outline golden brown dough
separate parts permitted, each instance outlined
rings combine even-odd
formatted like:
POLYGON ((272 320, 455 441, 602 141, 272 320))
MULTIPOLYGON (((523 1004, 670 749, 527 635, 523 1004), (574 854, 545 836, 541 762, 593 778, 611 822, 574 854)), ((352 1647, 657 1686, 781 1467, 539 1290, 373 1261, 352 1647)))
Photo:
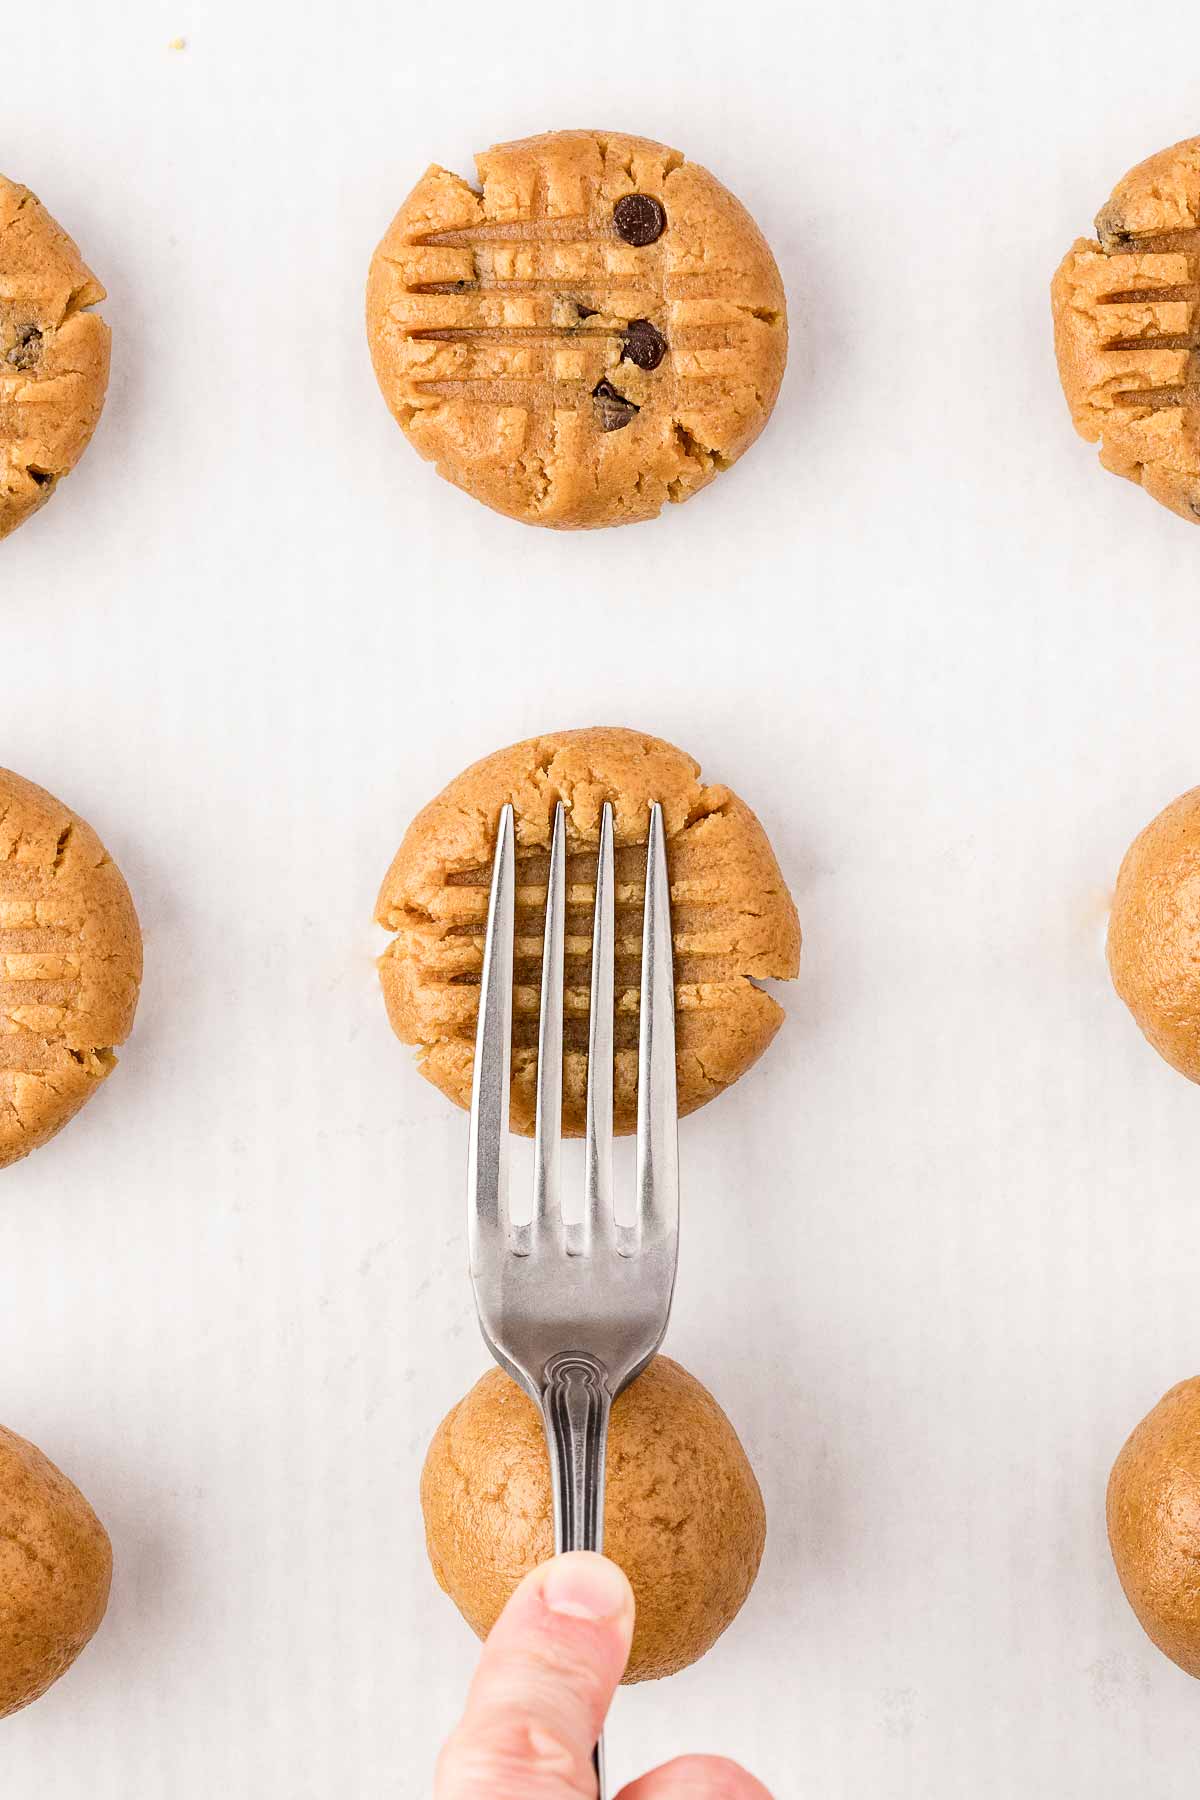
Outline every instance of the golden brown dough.
POLYGON ((1190 138, 1151 157, 1125 176, 1095 220, 1097 239, 1078 239, 1060 265, 1051 288, 1058 368, 1076 429, 1087 441, 1100 443, 1100 462, 1111 471, 1141 484, 1151 496, 1191 522, 1200 521, 1200 381, 1196 358, 1200 343, 1200 138, 1190 138))
POLYGON ((1111 1549, 1123 1590, 1145 1632, 1162 1652, 1191 1675, 1200 1677, 1200 1378, 1190 1378, 1172 1388, 1130 1435, 1112 1470, 1107 1495, 1107 1518, 1111 1549))
POLYGON ((11 772, 0 768, 0 1168, 14 1162, 52 1137, 88 1100, 115 1065, 114 1047, 123 1042, 132 1026, 142 971, 141 937, 127 885, 90 827, 50 794, 11 772))
POLYGON ((1108 930, 1108 959, 1114 985, 1148 1040, 1171 1065, 1194 1081, 1200 1081, 1200 787, 1181 795, 1152 821, 1134 841, 1121 864, 1108 930))
POLYGON ((48 500, 60 478, 72 471, 90 440, 103 406, 109 374, 110 331, 93 308, 105 298, 105 291, 84 263, 75 244, 28 189, 0 176, 0 538, 5 537, 48 500))
MULTIPOLYGON (((757 1480, 730 1422, 707 1390, 676 1363, 660 1355, 613 1406, 608 1452, 605 1509, 605 1553, 623 1568, 634 1590, 638 1612, 626 1682, 666 1677, 701 1658, 736 1616, 754 1583, 765 1542, 766 1516, 757 1480)), ((506 1374, 492 1369, 445 1418, 430 1445, 420 1485, 428 1548, 436 1579, 477 1634, 484 1638, 523 1575, 553 1554, 554 1536, 548 1460, 539 1410, 506 1374)))
POLYGON ((82 1494, 34 1445, 0 1426, 0 1719, 39 1698, 72 1664, 98 1628, 106 1611, 112 1570, 111 1546, 106 1532, 82 1494))
POLYGON ((377 921, 396 934, 378 965, 390 1019, 400 1040, 419 1047, 421 1072, 460 1106, 469 1107, 490 868, 500 810, 511 801, 516 817, 518 911, 511 1120, 513 1130, 529 1135, 534 1125, 542 931, 550 836, 556 801, 566 809, 569 886, 567 919, 563 1130, 570 1136, 584 1132, 595 857, 603 802, 613 802, 617 881, 617 992, 614 1122, 618 1134, 636 1128, 637 1038, 645 848, 650 804, 661 802, 667 834, 675 955, 679 1113, 691 1112, 733 1083, 764 1052, 783 1020, 782 1008, 756 983, 795 977, 799 968, 800 932, 794 906, 765 833, 750 809, 725 787, 701 785, 699 767, 684 751, 628 729, 595 727, 534 738, 494 754, 469 767, 414 819, 384 881, 377 905, 377 921))
POLYGON ((382 394, 412 444, 444 477, 497 510, 525 523, 566 528, 613 525, 652 518, 667 501, 684 501, 738 459, 759 434, 774 405, 787 357, 786 296, 771 252, 747 211, 709 172, 650 139, 591 131, 562 131, 498 146, 476 157, 482 191, 437 165, 430 168, 401 208, 374 255, 368 284, 366 324, 382 394))

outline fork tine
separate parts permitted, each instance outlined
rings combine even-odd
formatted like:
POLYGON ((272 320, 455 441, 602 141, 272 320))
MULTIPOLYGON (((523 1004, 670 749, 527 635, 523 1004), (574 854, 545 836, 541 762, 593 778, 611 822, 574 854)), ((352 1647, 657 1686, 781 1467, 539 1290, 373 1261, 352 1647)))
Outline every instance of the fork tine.
POLYGON ((602 811, 596 881, 592 958, 586 1116, 586 1167, 585 1210, 579 1248, 586 1251, 595 1237, 610 1241, 616 1236, 613 1209, 613 1042, 615 917, 614 890, 613 815, 611 805, 605 801, 602 811))
POLYGON ((545 923, 539 1027, 535 1143, 535 1181, 532 1235, 535 1240, 547 1227, 561 1224, 560 1187, 560 1152, 562 1121, 563 1005, 566 877, 565 868, 565 814, 561 802, 555 808, 551 845, 545 923))
POLYGON ((512 805, 505 805, 500 815, 493 869, 481 984, 473 1076, 468 1167, 469 1243, 472 1269, 478 1265, 479 1257, 500 1240, 508 1219, 508 1125, 510 1086, 515 897, 514 818, 512 805))
POLYGON ((669 880, 662 809, 656 802, 651 810, 647 850, 640 999, 638 1104, 636 1166, 637 1230, 642 1239, 655 1239, 677 1232, 679 1209, 678 1134, 675 1040, 675 1004, 669 880))

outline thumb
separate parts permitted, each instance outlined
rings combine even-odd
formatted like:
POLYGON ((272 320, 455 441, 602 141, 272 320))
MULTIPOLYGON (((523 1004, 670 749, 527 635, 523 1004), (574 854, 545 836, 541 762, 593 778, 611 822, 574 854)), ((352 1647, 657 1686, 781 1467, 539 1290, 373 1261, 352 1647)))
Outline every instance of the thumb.
POLYGON ((738 1765, 719 1757, 687 1756, 665 1765, 623 1789, 617 1800, 772 1800, 768 1790, 738 1765))
POLYGON ((434 1800, 591 1800, 596 1791, 591 1754, 629 1654, 635 1606, 628 1580, 616 1565, 593 1553, 578 1552, 553 1559, 532 1572, 513 1595, 486 1641, 462 1720, 440 1755, 434 1800))

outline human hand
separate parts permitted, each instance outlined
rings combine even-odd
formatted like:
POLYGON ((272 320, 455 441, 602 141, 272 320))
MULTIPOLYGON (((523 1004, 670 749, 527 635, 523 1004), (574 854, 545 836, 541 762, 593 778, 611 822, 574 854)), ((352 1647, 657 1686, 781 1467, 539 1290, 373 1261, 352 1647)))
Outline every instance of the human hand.
MULTIPOLYGON (((628 1581, 616 1565, 592 1553, 580 1552, 558 1557, 534 1570, 516 1591, 487 1638, 462 1719, 440 1755, 433 1800, 594 1800, 596 1788, 591 1755, 628 1657, 634 1622, 634 1600, 628 1581)), ((617 1800, 772 1800, 766 1789, 737 1765, 720 1757, 684 1756, 627 1785, 617 1800)))

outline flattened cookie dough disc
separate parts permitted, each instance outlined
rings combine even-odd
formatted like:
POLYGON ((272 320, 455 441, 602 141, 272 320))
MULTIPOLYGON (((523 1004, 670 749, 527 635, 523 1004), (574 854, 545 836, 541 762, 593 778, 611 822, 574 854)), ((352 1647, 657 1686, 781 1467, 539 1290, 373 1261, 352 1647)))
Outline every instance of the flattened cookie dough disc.
MULTIPOLYGON (((754 1582, 764 1546, 767 1521, 757 1479, 732 1425, 712 1395, 679 1364, 659 1355, 613 1405, 607 1460, 604 1551, 623 1568, 634 1590, 638 1612, 625 1682, 662 1678, 701 1658, 739 1612, 754 1582)), ((421 1494, 428 1553, 437 1580, 478 1636, 485 1637, 523 1576, 554 1553, 554 1535, 549 1467, 540 1413, 508 1375, 492 1369, 445 1418, 432 1441, 422 1473, 421 1494)))
POLYGON ((645 852, 650 805, 661 802, 667 832, 675 958, 678 1102, 681 1115, 693 1111, 737 1080, 769 1045, 784 1018, 781 1006, 756 983, 798 974, 800 932, 795 909, 763 827, 748 807, 725 787, 701 785, 699 765, 672 745, 627 729, 596 727, 532 739, 487 757, 461 774, 413 821, 382 885, 376 918, 396 935, 378 965, 391 1023, 401 1040, 419 1047, 421 1072, 459 1105, 469 1107, 491 865, 500 810, 511 801, 516 817, 518 907, 511 1108, 512 1129, 529 1136, 534 1126, 541 957, 549 845, 555 805, 561 798, 566 812, 568 863, 563 1130, 568 1135, 584 1134, 592 917, 597 846, 603 802, 613 802, 617 888, 617 989, 614 1124, 620 1135, 636 1126, 639 991, 645 852))
POLYGON ((48 500, 60 478, 72 471, 90 440, 102 408, 109 379, 110 329, 92 308, 105 298, 105 291, 82 260, 77 247, 30 191, 0 176, 0 538, 5 537, 48 500))
POLYGON ((36 1700, 65 1673, 91 1639, 104 1617, 110 1590, 112 1555, 107 1533, 83 1495, 39 1449, 11 1431, 0 1426, 0 1719, 36 1700))
POLYGON ((1142 485, 1148 494, 1187 520, 1200 523, 1200 194, 1200 138, 1192 138, 1163 151, 1137 166, 1121 181, 1095 220, 1096 239, 1077 239, 1059 267, 1051 288, 1058 368, 1076 429, 1087 441, 1098 443, 1103 466, 1142 485))
POLYGON ((372 356, 383 396, 414 447, 448 479, 486 504, 524 523, 565 528, 611 526, 655 517, 667 501, 684 501, 738 459, 760 433, 774 405, 787 356, 786 298, 772 253, 747 211, 713 176, 675 151, 645 138, 567 130, 499 146, 476 157, 482 192, 443 168, 431 167, 399 211, 372 260, 366 317, 372 356))
POLYGON ((1192 1080, 1200 1083, 1200 788, 1194 788, 1173 801, 1135 838, 1120 867, 1109 923, 1107 953, 1113 983, 1148 1041, 1171 1065, 1192 1080))
POLYGON ((14 1162, 47 1141, 80 1109, 115 1066, 114 1047, 123 1042, 132 1026, 142 972, 141 934, 128 888, 91 827, 42 789, 7 770, 0 769, 0 1168, 14 1162))

